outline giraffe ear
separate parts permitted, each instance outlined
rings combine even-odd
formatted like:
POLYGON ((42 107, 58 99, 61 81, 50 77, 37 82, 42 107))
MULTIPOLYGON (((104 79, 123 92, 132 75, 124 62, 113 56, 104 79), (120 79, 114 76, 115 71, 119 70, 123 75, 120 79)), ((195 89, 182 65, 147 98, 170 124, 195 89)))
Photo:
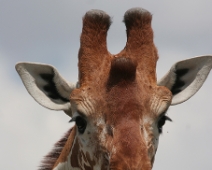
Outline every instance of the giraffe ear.
POLYGON ((198 57, 178 62, 172 66, 170 70, 158 83, 159 86, 164 86, 171 90, 173 96, 171 105, 174 105, 179 104, 187 100, 191 97, 200 89, 207 77, 212 67, 212 56, 201 56, 199 57, 198 57))
POLYGON ((70 94, 71 92, 75 87, 75 85, 69 83, 64 80, 53 66, 48 65, 44 64, 32 63, 19 63, 17 64, 16 65, 16 69, 20 76, 22 80, 22 81, 30 95, 40 104, 45 107, 49 109, 56 110, 62 110, 66 112, 70 117, 71 115, 71 105, 69 99, 70 94))

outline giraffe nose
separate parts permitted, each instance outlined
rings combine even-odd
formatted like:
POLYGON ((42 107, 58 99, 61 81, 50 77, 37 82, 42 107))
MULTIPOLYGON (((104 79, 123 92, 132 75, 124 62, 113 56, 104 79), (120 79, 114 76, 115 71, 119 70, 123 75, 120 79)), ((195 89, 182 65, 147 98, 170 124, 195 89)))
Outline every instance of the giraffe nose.
POLYGON ((120 167, 122 168, 118 167, 116 168, 110 168, 110 170, 152 170, 152 168, 150 167, 139 167, 135 168, 127 167, 120 167))
POLYGON ((115 157, 111 160, 110 161, 110 170, 150 170, 152 169, 152 165, 151 162, 148 157, 141 155, 135 155, 130 157, 130 158, 125 155, 117 155, 117 157, 115 157))

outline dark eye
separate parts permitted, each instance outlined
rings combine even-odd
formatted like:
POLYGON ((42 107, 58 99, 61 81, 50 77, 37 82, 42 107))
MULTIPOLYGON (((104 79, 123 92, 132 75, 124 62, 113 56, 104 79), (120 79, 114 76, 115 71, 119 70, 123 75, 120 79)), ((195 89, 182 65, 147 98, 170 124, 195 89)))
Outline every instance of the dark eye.
POLYGON ((87 124, 86 120, 80 116, 77 116, 75 120, 77 128, 78 128, 79 133, 83 134, 86 128, 87 124))
POLYGON ((165 124, 166 120, 171 121, 172 121, 170 118, 164 115, 159 119, 158 124, 159 125, 157 125, 159 133, 162 133, 162 128, 165 124))

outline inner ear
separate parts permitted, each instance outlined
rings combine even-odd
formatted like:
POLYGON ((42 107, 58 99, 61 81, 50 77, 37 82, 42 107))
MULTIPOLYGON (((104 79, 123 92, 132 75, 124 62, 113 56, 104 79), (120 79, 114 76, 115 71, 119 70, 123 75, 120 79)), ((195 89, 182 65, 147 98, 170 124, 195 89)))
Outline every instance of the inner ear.
MULTIPOLYGON (((171 91, 173 95, 174 95, 180 92, 181 90, 182 92, 182 90, 186 84, 184 80, 181 79, 181 77, 182 77, 188 73, 189 69, 185 68, 186 69, 182 69, 176 70, 175 75, 176 73, 176 77, 175 84, 172 86, 171 91)), ((190 80, 189 84, 190 84, 194 76, 191 78, 190 76, 190 80)), ((187 80, 188 82, 188 79, 187 80)))
POLYGON ((41 73, 40 76, 46 83, 47 84, 42 87, 39 88, 43 88, 44 93, 51 99, 55 100, 56 103, 57 101, 58 100, 62 100, 64 102, 69 102, 69 99, 67 99, 61 96, 58 91, 56 87, 56 85, 54 81, 53 82, 54 74, 51 74, 41 73))

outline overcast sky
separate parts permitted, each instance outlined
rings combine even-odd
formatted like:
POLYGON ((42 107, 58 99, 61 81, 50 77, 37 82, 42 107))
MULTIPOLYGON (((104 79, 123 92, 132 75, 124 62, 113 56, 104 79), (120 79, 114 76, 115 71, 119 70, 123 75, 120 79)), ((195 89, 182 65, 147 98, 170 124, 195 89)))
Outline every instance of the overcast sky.
MULTIPOLYGON (((37 104, 27 92, 24 87, 15 70, 15 63, 22 61, 26 61, 46 63, 54 65, 66 79, 73 82, 77 82, 77 55, 79 47, 79 40, 82 24, 82 17, 89 9, 100 9, 105 11, 114 19, 108 34, 108 48, 111 53, 117 53, 124 47, 126 40, 125 27, 122 21, 125 11, 132 7, 142 7, 150 11, 153 15, 152 25, 154 30, 155 43, 158 49, 160 58, 158 64, 157 70, 158 78, 162 77, 176 61, 206 54, 212 54, 212 1, 206 0, 180 0, 176 1, 164 0, 98 0, 14 0, 0 0, 0 118, 0 169, 12 170, 16 169, 27 170, 36 170, 43 156, 47 154, 51 149, 54 143, 70 128, 69 117, 62 112, 50 111, 37 104)), ((160 142, 153 170, 211 170, 212 146, 212 114, 210 108, 212 104, 212 75, 211 73, 199 92, 188 101, 180 105, 174 106, 169 109, 168 115, 174 121, 171 123, 167 123, 164 128, 164 132, 160 138, 160 142)))

